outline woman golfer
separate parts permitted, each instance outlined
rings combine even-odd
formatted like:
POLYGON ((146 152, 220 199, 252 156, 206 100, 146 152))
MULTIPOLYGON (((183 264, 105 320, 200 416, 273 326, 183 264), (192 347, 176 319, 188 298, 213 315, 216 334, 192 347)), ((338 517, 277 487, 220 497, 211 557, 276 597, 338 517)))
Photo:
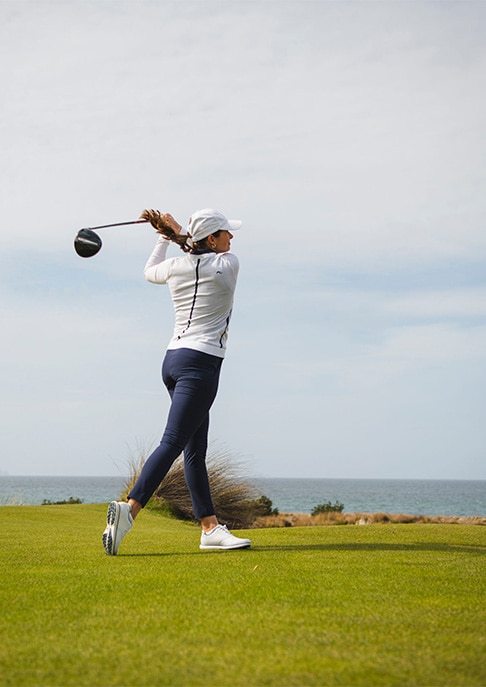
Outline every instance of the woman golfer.
POLYGON ((221 366, 223 361, 239 266, 237 257, 229 252, 232 232, 241 226, 241 222, 229 220, 216 210, 206 209, 192 214, 186 234, 181 233, 182 228, 171 215, 145 210, 141 217, 150 221, 160 235, 144 271, 145 279, 156 284, 168 284, 175 311, 175 328, 162 365, 162 379, 172 399, 165 430, 160 443, 146 461, 138 479, 128 496, 128 503, 113 501, 108 508, 106 529, 103 534, 103 545, 108 555, 116 555, 121 541, 131 528, 138 513, 144 507, 179 455, 184 451, 184 472, 195 515, 202 525, 200 548, 205 550, 249 548, 251 540, 234 537, 216 518, 211 496, 206 465, 209 423, 209 411, 216 396, 221 366), (165 258, 170 241, 177 243, 185 253, 181 257, 165 258))

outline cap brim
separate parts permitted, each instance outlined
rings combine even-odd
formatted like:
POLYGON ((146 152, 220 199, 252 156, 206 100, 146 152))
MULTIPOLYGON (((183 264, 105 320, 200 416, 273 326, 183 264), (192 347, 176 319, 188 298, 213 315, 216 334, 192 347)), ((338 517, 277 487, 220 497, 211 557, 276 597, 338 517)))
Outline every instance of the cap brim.
POLYGON ((228 222, 232 230, 236 230, 240 229, 242 225, 242 221, 236 220, 228 220, 228 222))

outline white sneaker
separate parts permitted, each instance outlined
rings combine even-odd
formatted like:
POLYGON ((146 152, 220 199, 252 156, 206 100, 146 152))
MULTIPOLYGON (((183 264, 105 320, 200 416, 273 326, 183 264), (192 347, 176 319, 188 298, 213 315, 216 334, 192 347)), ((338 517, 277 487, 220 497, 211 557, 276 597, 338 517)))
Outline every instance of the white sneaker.
POLYGON ((200 549, 205 550, 227 550, 244 548, 248 548, 252 545, 250 540, 236 537, 230 533, 225 525, 218 525, 208 533, 202 532, 201 537, 200 549))
POLYGON ((117 555, 119 546, 124 536, 129 532, 133 525, 133 519, 131 515, 131 507, 129 503, 112 501, 109 505, 107 513, 107 524, 104 532, 102 538, 104 548, 107 555, 117 555))

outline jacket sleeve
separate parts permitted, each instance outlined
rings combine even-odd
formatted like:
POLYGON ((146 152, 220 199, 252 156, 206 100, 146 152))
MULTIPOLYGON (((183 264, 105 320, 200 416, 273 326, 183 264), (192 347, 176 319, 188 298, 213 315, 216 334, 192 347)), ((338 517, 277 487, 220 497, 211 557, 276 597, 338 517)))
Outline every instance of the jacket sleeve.
POLYGON ((166 283, 169 273, 170 260, 166 258, 167 251, 170 241, 162 236, 159 236, 156 244, 144 268, 144 275, 146 280, 150 282, 159 284, 166 283))

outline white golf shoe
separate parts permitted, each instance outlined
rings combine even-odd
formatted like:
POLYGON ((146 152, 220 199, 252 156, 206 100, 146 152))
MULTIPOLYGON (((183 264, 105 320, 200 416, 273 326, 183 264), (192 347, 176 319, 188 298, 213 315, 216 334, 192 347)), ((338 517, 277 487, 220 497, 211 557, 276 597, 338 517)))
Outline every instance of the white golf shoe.
POLYGON ((102 537, 103 545, 107 555, 117 555, 120 544, 124 536, 129 532, 133 525, 133 519, 131 515, 131 507, 128 503, 122 502, 112 501, 109 505, 107 513, 107 524, 102 537))
POLYGON ((201 537, 200 550, 229 550, 247 548, 251 547, 251 542, 249 539, 239 538, 231 534, 225 525, 218 525, 208 533, 202 532, 201 537))

